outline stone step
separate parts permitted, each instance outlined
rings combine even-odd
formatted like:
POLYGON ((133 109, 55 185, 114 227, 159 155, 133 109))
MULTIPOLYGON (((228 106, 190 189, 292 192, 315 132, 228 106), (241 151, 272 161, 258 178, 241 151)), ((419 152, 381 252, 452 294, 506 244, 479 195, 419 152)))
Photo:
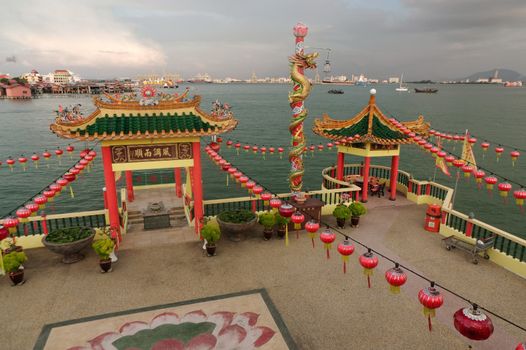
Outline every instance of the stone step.
MULTIPOLYGON (((169 211, 169 212, 171 216, 173 215, 177 216, 181 215, 183 216, 185 215, 184 208, 171 208, 169 211)), ((138 218, 142 218, 143 214, 142 211, 130 211, 132 210, 128 211, 128 217, 129 219, 138 218)))
MULTIPOLYGON (((128 222, 131 223, 144 223, 144 219, 141 214, 141 216, 132 217, 128 216, 128 222)), ((170 214, 170 220, 173 221, 178 221, 185 220, 186 222, 186 216, 183 214, 174 215, 176 214, 170 214)))

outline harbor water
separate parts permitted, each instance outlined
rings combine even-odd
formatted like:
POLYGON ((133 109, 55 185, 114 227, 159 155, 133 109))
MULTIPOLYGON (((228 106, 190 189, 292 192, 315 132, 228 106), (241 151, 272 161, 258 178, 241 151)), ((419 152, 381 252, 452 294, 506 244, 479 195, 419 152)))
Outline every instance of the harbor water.
MULTIPOLYGON (((437 130, 461 133, 468 129, 479 141, 474 147, 477 164, 516 183, 526 184, 526 151, 513 166, 509 154, 513 149, 507 146, 498 163, 493 149, 499 143, 526 149, 526 89, 486 85, 435 85, 440 91, 436 94, 397 93, 394 85, 377 85, 377 104, 388 117, 395 117, 402 121, 415 120, 420 113, 437 130), (487 139, 492 145, 484 155, 479 143, 487 139)), ((0 218, 14 210, 57 178, 77 160, 79 149, 90 146, 99 151, 97 144, 87 144, 58 138, 48 130, 58 105, 67 106, 80 103, 87 114, 95 109, 88 95, 60 96, 56 95, 21 101, 0 100, 0 159, 3 163, 0 169, 0 218), (25 172, 18 163, 11 172, 4 161, 10 156, 17 158, 23 153, 28 159, 34 152, 40 153, 41 158, 37 170, 30 159, 25 172), (59 145, 64 151, 69 142, 76 147, 72 160, 65 151, 59 162, 53 151, 59 145), (46 149, 53 153, 52 159, 46 163, 41 154, 46 149)), ((259 84, 190 84, 191 94, 202 95, 202 110, 209 110, 216 99, 230 104, 239 123, 237 129, 222 138, 260 146, 287 147, 290 141, 288 129, 291 113, 287 98, 290 85, 259 84)), ((468 180, 461 176, 455 201, 455 208, 467 214, 472 213, 479 219, 526 239, 525 215, 520 212, 511 193, 506 205, 496 190, 490 197, 484 189, 478 190, 472 177, 468 180)), ((325 144, 329 142, 311 133, 313 120, 325 113, 335 119, 350 119, 368 103, 369 88, 350 86, 338 86, 345 94, 339 95, 326 93, 334 87, 326 85, 315 85, 306 103, 309 113, 305 123, 307 145, 325 144)), ((223 155, 248 176, 275 192, 287 192, 289 166, 286 153, 281 160, 278 154, 262 156, 241 151, 239 157, 234 148, 228 149, 223 145, 223 155)), ((64 193, 47 207, 47 213, 101 209, 103 205, 101 189, 104 185, 101 161, 97 156, 93 170, 84 174, 73 184, 74 198, 64 193)), ((205 199, 245 196, 247 192, 235 186, 226 187, 224 174, 203 155, 203 175, 205 199)), ((401 147, 400 169, 410 172, 418 180, 432 179, 434 175, 434 159, 415 146, 407 145, 401 147)), ((322 151, 308 152, 305 158, 304 189, 319 190, 321 183, 321 169, 336 163, 336 151, 326 148, 322 151)), ((450 168, 453 177, 447 177, 437 170, 436 181, 454 188, 456 168, 450 168)), ((460 156, 462 143, 444 142, 445 150, 460 156)), ((389 165, 390 159, 373 159, 373 164, 389 165)), ((346 163, 361 163, 361 158, 346 156, 346 163)), ((121 179, 118 186, 125 186, 121 179)), ((514 191, 519 186, 513 183, 514 191)))

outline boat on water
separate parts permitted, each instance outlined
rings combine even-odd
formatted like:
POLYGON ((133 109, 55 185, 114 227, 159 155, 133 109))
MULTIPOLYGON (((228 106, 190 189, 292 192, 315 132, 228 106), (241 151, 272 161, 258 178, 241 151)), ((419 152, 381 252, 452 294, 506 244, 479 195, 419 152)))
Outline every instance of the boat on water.
POLYGON ((399 88, 398 86, 395 90, 398 92, 409 92, 409 89, 407 87, 403 86, 403 74, 402 74, 400 79, 399 88))
POLYGON ((504 83, 504 87, 521 87, 523 86, 522 81, 516 81, 512 82, 508 81, 504 83))
POLYGON ((331 94, 344 94, 344 91, 342 90, 336 89, 335 89, 328 90, 328 93, 331 94))
POLYGON ((438 89, 434 88, 425 88, 421 89, 415 88, 415 93, 437 93, 438 91, 438 89))

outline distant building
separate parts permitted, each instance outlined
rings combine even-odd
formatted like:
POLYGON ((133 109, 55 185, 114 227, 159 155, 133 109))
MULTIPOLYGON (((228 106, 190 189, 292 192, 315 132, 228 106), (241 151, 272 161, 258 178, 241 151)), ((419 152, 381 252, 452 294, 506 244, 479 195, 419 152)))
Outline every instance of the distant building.
POLYGON ((68 84, 73 82, 73 77, 70 71, 66 70, 55 70, 53 74, 53 83, 58 84, 68 84))
POLYGON ((21 84, 16 83, 14 80, 11 80, 9 84, 0 83, 0 97, 4 98, 13 99, 24 99, 31 98, 31 90, 28 86, 21 84))
POLYGON ((21 78, 25 79, 30 85, 33 85, 41 83, 43 81, 43 77, 37 71, 33 69, 30 73, 26 73, 21 76, 21 78))
POLYGON ((389 77, 388 80, 389 83, 392 84, 399 84, 400 82, 400 78, 398 77, 389 77))

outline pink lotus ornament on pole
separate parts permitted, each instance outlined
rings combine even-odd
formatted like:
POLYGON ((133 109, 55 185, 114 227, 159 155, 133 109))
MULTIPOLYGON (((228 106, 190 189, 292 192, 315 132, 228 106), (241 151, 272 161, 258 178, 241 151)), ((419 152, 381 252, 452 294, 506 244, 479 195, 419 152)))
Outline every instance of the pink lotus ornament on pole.
POLYGON ((303 38, 303 37, 307 36, 308 32, 308 27, 304 24, 300 22, 298 22, 293 28, 293 34, 295 37, 299 37, 303 38))

